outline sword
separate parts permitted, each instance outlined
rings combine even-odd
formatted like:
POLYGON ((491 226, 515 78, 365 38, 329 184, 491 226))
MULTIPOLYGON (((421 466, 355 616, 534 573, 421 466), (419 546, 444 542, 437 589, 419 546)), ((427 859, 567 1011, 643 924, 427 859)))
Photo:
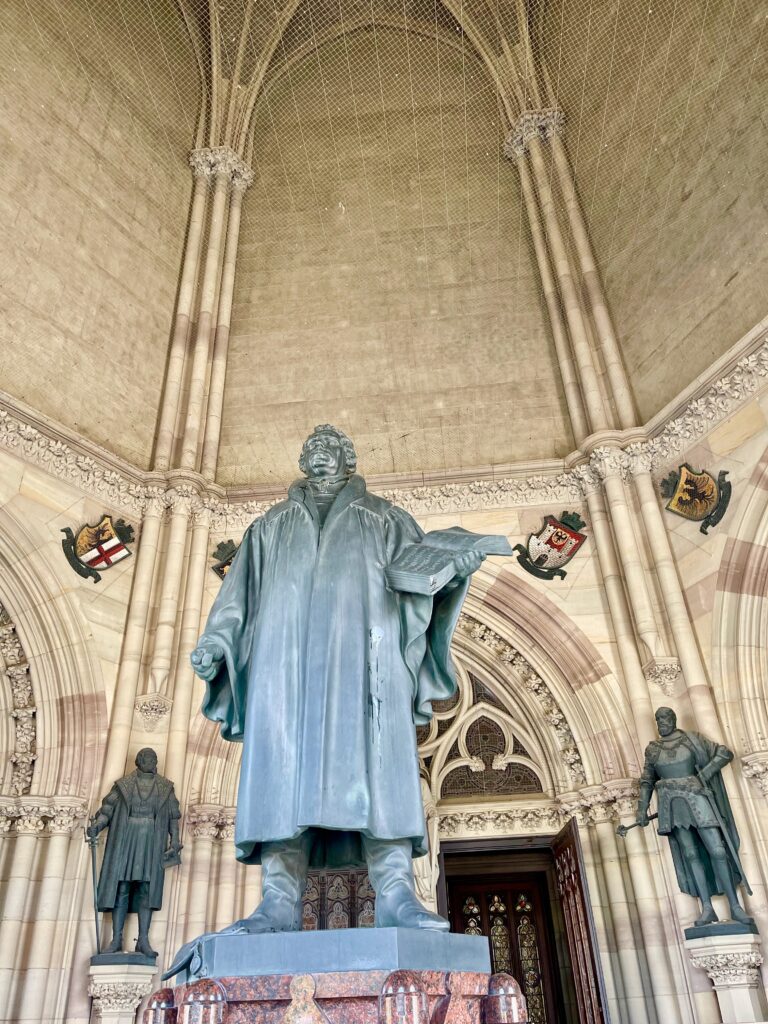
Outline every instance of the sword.
POLYGON ((697 776, 702 785, 704 795, 705 795, 722 834, 726 846, 741 874, 742 878, 742 883, 748 894, 753 896, 753 892, 748 882, 737 851, 733 843, 729 832, 726 827, 719 810, 715 799, 714 794, 707 784, 707 780, 701 777, 701 772, 697 770, 697 776))
MULTIPOLYGON (((96 953, 99 954, 100 950, 100 925, 98 908, 97 887, 97 860, 96 855, 97 837, 90 838, 87 833, 87 829, 84 829, 86 842, 89 846, 91 851, 92 882, 93 888, 94 912, 96 947, 96 953)), ((91 822, 96 819, 91 819, 91 822)))
MULTIPOLYGON (((636 821, 629 825, 619 825, 616 829, 616 834, 622 838, 625 838, 628 832, 632 829, 640 826, 640 821, 636 821)), ((648 816, 648 821, 658 818, 658 814, 654 813, 648 816)))

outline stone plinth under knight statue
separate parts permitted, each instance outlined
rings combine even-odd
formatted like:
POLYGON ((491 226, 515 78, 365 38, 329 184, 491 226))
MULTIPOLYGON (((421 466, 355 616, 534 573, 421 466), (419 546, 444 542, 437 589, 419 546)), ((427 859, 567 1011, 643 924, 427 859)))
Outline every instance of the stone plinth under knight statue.
POLYGON ((649 823, 648 806, 655 790, 658 804, 658 833, 668 837, 679 886, 682 891, 701 900, 701 913, 694 926, 697 930, 719 923, 712 902, 712 895, 724 895, 728 900, 731 920, 745 926, 753 926, 752 918, 744 911, 738 900, 737 887, 742 884, 749 890, 738 855, 739 838, 721 774, 722 769, 733 760, 733 753, 725 747, 695 733, 678 729, 675 711, 664 706, 656 711, 659 739, 650 743, 646 749, 637 814, 637 823, 645 828, 649 823))
MULTIPOLYGON (((413 858, 428 853, 419 775, 415 726, 431 719, 431 701, 449 698, 457 687, 448 649, 471 576, 484 559, 477 550, 455 552, 449 578, 432 594, 405 592, 388 585, 385 571, 408 547, 421 543, 424 534, 409 513, 367 490, 364 479, 355 473, 357 455, 349 438, 337 428, 323 424, 305 441, 298 464, 306 478, 293 483, 286 498, 250 525, 218 595, 192 659, 194 670, 207 684, 202 713, 219 724, 224 739, 244 742, 235 831, 236 857, 245 864, 262 864, 263 900, 250 916, 235 923, 223 933, 289 932, 301 928, 301 899, 309 866, 346 868, 366 865, 376 894, 376 926, 448 930, 448 922, 424 908, 415 895, 413 858)), ((173 969, 185 960, 181 950, 173 969)))
POLYGON ((153 912, 162 906, 165 867, 179 863, 181 844, 179 838, 180 808, 171 782, 157 773, 157 754, 150 748, 143 748, 136 756, 136 770, 115 782, 87 829, 89 843, 94 844, 102 829, 109 829, 96 895, 97 910, 112 912, 113 938, 103 954, 121 954, 123 947, 123 930, 128 912, 137 912, 139 929, 135 952, 151 959, 157 956, 149 942, 149 929, 153 912))

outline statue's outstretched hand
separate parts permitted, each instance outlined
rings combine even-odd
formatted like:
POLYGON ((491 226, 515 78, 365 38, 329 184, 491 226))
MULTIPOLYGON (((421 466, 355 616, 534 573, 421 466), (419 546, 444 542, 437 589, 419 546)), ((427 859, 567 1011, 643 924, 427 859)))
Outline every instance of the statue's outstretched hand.
POLYGON ((475 551, 471 551, 458 555, 454 560, 456 578, 465 578, 473 574, 480 566, 485 559, 486 555, 475 551))
POLYGON ((194 672, 205 681, 212 681, 218 673, 225 656, 224 650, 218 644, 202 644, 193 651, 190 659, 194 672))
POLYGON ((649 825, 650 821, 647 808, 644 810, 638 810, 637 817, 637 824, 641 827, 646 827, 649 825))

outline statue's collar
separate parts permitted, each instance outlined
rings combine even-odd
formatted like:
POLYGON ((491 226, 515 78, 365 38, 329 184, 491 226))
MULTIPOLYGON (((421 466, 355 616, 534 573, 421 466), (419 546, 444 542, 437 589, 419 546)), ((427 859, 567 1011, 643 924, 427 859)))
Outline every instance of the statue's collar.
MULTIPOLYGON (((330 510, 325 525, 327 529, 329 522, 353 502, 362 498, 366 492, 366 485, 364 479, 357 474, 353 474, 347 483, 337 495, 330 510)), ((307 479, 301 479, 296 481, 290 486, 288 494, 289 499, 296 501, 305 507, 314 520, 318 520, 317 507, 312 492, 312 488, 307 479)))

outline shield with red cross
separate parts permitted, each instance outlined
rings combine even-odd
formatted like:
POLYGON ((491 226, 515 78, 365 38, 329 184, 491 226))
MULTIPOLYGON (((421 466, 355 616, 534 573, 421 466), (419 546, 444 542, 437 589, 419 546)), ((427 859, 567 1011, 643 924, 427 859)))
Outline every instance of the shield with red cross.
POLYGON ((108 569, 129 556, 131 552, 128 546, 134 539, 134 529, 122 520, 113 521, 110 515, 104 514, 97 525, 85 524, 76 535, 68 528, 64 528, 65 537, 62 544, 66 557, 74 569, 85 578, 91 578, 97 583, 101 578, 98 570, 108 569))

